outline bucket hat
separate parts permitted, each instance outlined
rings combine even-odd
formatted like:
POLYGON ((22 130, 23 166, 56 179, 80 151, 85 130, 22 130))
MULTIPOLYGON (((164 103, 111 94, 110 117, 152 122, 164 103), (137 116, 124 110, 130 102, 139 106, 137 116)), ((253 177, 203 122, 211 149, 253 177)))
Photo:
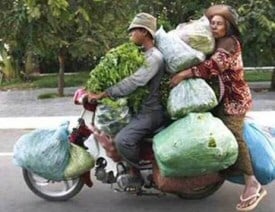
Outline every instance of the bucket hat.
POLYGON ((145 29, 151 34, 153 38, 155 37, 155 33, 157 28, 157 19, 153 16, 147 13, 140 13, 136 15, 128 28, 128 31, 135 28, 143 28, 145 29))

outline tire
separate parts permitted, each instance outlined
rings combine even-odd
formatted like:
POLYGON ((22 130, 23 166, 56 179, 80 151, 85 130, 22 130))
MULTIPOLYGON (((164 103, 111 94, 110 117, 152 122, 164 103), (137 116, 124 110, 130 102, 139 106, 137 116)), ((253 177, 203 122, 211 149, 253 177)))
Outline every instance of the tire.
POLYGON ((73 197, 80 192, 84 185, 83 181, 79 178, 73 179, 74 180, 62 181, 51 181, 37 175, 26 169, 22 169, 24 179, 27 185, 33 193, 42 198, 49 201, 65 201, 73 197))
POLYGON ((202 187, 198 188, 194 188, 192 191, 186 192, 177 193, 178 197, 182 198, 183 199, 191 200, 202 199, 207 197, 211 195, 217 191, 223 184, 224 183, 224 179, 221 179, 221 180, 215 183, 202 187))

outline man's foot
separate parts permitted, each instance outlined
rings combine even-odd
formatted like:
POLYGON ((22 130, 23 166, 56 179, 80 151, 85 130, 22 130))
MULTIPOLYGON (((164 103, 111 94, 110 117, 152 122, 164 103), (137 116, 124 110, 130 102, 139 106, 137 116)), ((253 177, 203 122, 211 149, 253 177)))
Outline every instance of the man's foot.
POLYGON ((245 198, 244 198, 242 194, 240 197, 241 202, 237 204, 236 209, 236 210, 241 211, 250 211, 256 208, 257 206, 264 196, 266 196, 267 192, 261 185, 259 185, 257 190, 256 193, 253 194, 245 198))
POLYGON ((144 183, 143 184, 143 179, 139 176, 134 176, 127 174, 123 174, 118 177, 117 182, 120 188, 122 188, 124 191, 135 192, 140 190, 144 183))

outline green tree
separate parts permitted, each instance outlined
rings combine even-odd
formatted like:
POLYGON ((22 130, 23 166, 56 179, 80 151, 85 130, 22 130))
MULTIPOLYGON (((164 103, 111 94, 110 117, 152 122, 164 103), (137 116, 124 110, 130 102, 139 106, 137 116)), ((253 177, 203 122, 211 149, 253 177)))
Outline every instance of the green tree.
MULTIPOLYGON (((3 0, 4 1, 0 1, 0 7, 2 8, 0 12, 0 24, 1 28, 0 32, 1 44, 1 49, 2 53, 12 60, 14 60, 14 64, 12 69, 8 70, 13 70, 14 74, 7 74, 6 72, 6 76, 9 75, 8 80, 19 77, 19 69, 21 59, 19 55, 21 54, 19 52, 22 50, 20 49, 24 49, 24 43, 23 41, 20 45, 18 42, 18 37, 15 32, 20 28, 20 26, 24 25, 24 18, 25 20, 24 14, 17 5, 18 5, 17 1, 13 1, 3 0), (4 45, 8 45, 9 52, 8 50, 8 52, 4 49, 4 45)), ((26 33, 22 33, 21 36, 25 34, 26 33)), ((4 60, 3 63, 5 63, 4 60)))
POLYGON ((244 45, 244 61, 246 65, 260 66, 261 65, 274 65, 274 54, 272 54, 275 40, 274 37, 274 18, 275 8, 274 3, 270 0, 242 0, 238 1, 228 0, 213 0, 209 1, 189 0, 176 0, 172 1, 164 0, 154 0, 150 1, 144 0, 92 0, 88 1, 82 0, 13 0, 15 1, 2 0, 0 3, 1 8, 0 15, 0 27, 1 25, 0 37, 4 43, 9 43, 11 54, 15 59, 18 68, 22 70, 28 54, 37 55, 42 58, 58 58, 60 65, 60 77, 64 71, 64 63, 69 58, 76 60, 85 60, 93 58, 96 62, 102 56, 111 48, 120 44, 127 40, 127 28, 134 15, 138 12, 148 12, 158 17, 159 24, 164 26, 167 30, 173 29, 180 23, 200 17, 205 9, 214 3, 225 3, 234 6, 238 11, 241 17, 239 25, 243 35, 244 45))
POLYGON ((275 8, 274 1, 268 0, 242 0, 238 1, 228 0, 210 0, 212 1, 187 0, 183 1, 179 0, 170 1, 166 0, 154 0, 150 1, 142 0, 135 0, 133 4, 136 11, 145 11, 156 15, 159 19, 159 23, 165 26, 166 29, 169 30, 175 27, 180 23, 186 22, 191 19, 195 19, 203 15, 203 11, 212 4, 217 4, 224 3, 233 6, 238 12, 240 16, 239 26, 243 36, 244 47, 244 51, 243 53, 245 65, 250 66, 255 66, 274 65, 275 58, 275 54, 272 54, 275 44, 275 18, 275 8))
POLYGON ((1 77, 0 84, 3 79, 7 81, 9 81, 17 78, 18 76, 17 70, 15 67, 15 63, 13 57, 11 57, 8 46, 1 42, 0 43, 0 70, 2 73, 0 73, 1 77), (2 75, 3 74, 3 77, 2 75))
POLYGON ((274 3, 270 0, 249 0, 248 2, 241 5, 239 5, 238 11, 241 16, 240 23, 240 28, 242 32, 245 46, 244 59, 247 65, 252 66, 260 66, 275 65, 275 56, 274 52, 275 40, 275 7, 274 3))
POLYGON ((65 64, 67 56, 69 55, 75 58, 79 58, 86 55, 90 52, 87 46, 92 46, 93 41, 90 37, 90 31, 91 19, 85 8, 85 1, 47 0, 49 1, 37 0, 23 0, 26 11, 27 17, 29 40, 25 50, 29 50, 30 47, 39 56, 50 57, 57 56, 59 63, 58 93, 58 95, 64 96, 64 80, 65 64))
POLYGON ((2 31, 0 35, 4 42, 9 44, 15 58, 17 58, 19 68, 22 69, 22 61, 25 61, 30 52, 43 58, 52 58, 57 57, 59 62, 59 76, 58 91, 59 95, 63 95, 65 62, 68 57, 79 59, 89 56, 96 60, 103 55, 108 50, 114 46, 124 42, 126 37, 125 30, 128 23, 128 14, 131 10, 127 5, 127 1, 122 1, 116 0, 112 1, 96 0, 91 1, 79 0, 16 0, 10 5, 8 1, 0 2, 8 6, 0 15, 1 19, 0 24, 2 31), (12 31, 7 29, 13 29, 12 31))

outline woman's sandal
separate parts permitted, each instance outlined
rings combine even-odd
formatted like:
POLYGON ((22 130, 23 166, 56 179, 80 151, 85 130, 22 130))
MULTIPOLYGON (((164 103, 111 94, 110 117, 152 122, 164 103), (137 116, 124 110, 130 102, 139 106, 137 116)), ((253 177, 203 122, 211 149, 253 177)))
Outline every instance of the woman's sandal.
POLYGON ((244 199, 242 195, 240 197, 241 202, 248 202, 250 200, 255 199, 255 201, 248 203, 250 204, 246 207, 241 207, 241 206, 240 202, 236 207, 236 210, 239 211, 250 211, 256 208, 256 207, 262 199, 265 195, 266 197, 267 191, 265 189, 260 186, 255 194, 252 195, 244 199))

